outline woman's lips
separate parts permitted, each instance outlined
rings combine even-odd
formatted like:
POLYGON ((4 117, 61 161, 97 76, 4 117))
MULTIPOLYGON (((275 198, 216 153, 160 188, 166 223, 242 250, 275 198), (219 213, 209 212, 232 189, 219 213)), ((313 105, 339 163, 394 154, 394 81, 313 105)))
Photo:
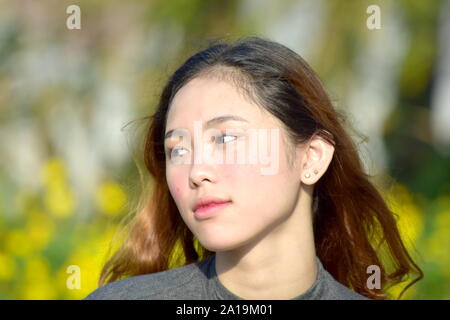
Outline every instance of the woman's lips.
POLYGON ((198 208, 194 212, 194 216, 198 219, 205 219, 210 217, 214 215, 224 208, 230 205, 231 201, 227 201, 229 202, 216 203, 212 203, 205 206, 202 206, 198 208))

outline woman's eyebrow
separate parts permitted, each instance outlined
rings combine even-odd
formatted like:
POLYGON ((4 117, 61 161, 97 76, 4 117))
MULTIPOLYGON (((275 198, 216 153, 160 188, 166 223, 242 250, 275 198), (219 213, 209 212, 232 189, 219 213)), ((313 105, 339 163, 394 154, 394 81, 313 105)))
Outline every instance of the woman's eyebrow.
MULTIPOLYGON (((214 125, 215 125, 229 121, 235 121, 248 122, 247 120, 239 116, 230 114, 228 115, 224 115, 216 117, 213 118, 207 121, 204 128, 208 128, 214 125)), ((176 129, 173 129, 168 131, 165 135, 165 139, 170 138, 173 133, 176 129)))

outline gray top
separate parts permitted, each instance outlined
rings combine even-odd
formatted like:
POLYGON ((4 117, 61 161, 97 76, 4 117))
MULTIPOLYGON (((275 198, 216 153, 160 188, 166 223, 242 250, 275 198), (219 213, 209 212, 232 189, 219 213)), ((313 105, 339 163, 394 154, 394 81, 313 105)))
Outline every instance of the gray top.
MULTIPOLYGON (((160 272, 135 276, 113 282, 106 285, 95 290, 83 299, 85 300, 101 300, 99 299, 126 300, 245 300, 224 287, 218 278, 215 267, 215 253, 214 255, 200 262, 193 263, 188 265, 160 272)), ((316 256, 318 269, 317 278, 313 285, 305 292, 293 298, 292 300, 367 300, 368 298, 357 293, 338 282, 332 276, 323 266, 319 258, 316 256)))

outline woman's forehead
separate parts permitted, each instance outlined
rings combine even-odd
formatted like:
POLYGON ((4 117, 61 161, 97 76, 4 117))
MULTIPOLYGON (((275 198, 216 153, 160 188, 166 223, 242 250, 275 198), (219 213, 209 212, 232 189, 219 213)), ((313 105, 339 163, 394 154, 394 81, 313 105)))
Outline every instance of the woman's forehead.
POLYGON ((182 111, 199 111, 238 109, 254 109, 247 107, 252 107, 254 103, 245 98, 235 87, 227 82, 213 79, 204 79, 200 78, 189 81, 188 83, 178 90, 173 99, 170 106, 170 110, 179 112, 182 111))
POLYGON ((173 127, 176 128, 182 125, 186 125, 196 120, 207 122, 214 118, 229 115, 244 119, 251 124, 270 122, 271 115, 266 112, 254 102, 250 101, 241 95, 242 94, 227 82, 211 79, 193 79, 178 91, 173 100, 169 109, 167 120, 167 126, 169 130, 173 127))

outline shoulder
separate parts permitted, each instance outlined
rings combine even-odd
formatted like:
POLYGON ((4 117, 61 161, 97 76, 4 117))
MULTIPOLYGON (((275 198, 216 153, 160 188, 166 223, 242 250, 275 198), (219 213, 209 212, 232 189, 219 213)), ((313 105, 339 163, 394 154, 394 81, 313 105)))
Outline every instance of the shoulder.
POLYGON ((335 289, 333 293, 334 299, 345 300, 372 300, 362 295, 356 292, 345 286, 337 281, 335 281, 334 287, 335 289))
POLYGON ((359 293, 354 291, 336 280, 327 272, 328 282, 328 286, 327 295, 326 299, 335 300, 372 300, 360 294, 359 293))
MULTIPOLYGON (((140 275, 127 278, 110 283, 95 290, 88 295, 84 300, 126 300, 171 299, 186 299, 188 295, 194 293, 198 295, 202 293, 202 273, 195 263, 184 266, 155 273, 140 275)), ((195 296, 191 296, 190 299, 195 299, 195 296)))
POLYGON ((317 260, 319 271, 319 277, 322 281, 320 282, 325 285, 321 285, 321 300, 372 300, 365 296, 354 291, 348 287, 344 285, 335 279, 331 273, 326 269, 319 258, 317 256, 317 260))
POLYGON ((323 299, 328 300, 372 300, 360 294, 354 291, 348 287, 344 285, 338 281, 325 269, 321 266, 322 270, 321 271, 323 279, 326 284, 325 291, 323 295, 323 299))

